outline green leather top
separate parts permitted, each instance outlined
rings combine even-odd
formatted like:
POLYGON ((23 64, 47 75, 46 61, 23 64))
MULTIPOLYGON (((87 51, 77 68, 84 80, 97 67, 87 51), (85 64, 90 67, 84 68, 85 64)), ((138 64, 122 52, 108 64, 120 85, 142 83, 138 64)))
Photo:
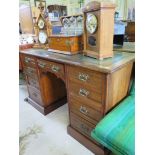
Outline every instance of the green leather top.
POLYGON ((134 82, 133 84, 130 92, 130 96, 129 96, 125 99, 114 109, 108 114, 97 124, 96 128, 92 131, 91 136, 97 141, 101 144, 109 149, 114 153, 118 155, 134 155, 135 153, 135 101, 134 96, 135 98, 134 91, 134 82))

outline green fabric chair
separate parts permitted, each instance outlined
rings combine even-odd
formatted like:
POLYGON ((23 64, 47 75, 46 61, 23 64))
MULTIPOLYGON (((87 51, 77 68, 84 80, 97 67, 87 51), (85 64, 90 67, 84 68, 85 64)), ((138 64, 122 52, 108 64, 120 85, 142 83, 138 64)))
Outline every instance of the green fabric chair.
POLYGON ((133 82, 130 93, 130 95, 126 98, 115 108, 100 121, 95 128, 91 133, 92 138, 93 138, 102 145, 106 147, 114 153, 114 154, 119 155, 134 155, 135 153, 135 83, 133 82))

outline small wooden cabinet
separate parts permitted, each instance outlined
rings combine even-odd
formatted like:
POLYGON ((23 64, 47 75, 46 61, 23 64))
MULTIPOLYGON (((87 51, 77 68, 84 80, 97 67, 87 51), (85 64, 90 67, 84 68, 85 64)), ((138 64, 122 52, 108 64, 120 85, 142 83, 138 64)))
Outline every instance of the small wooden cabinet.
POLYGON ((69 124, 67 130, 69 134, 96 154, 104 154, 105 149, 104 149, 96 142, 91 138, 91 132, 99 121, 113 108, 118 104, 118 102, 125 98, 128 92, 132 71, 134 60, 134 53, 114 52, 114 57, 101 61, 92 58, 86 57, 81 54, 74 55, 70 56, 66 55, 62 55, 57 53, 51 53, 46 50, 40 49, 28 49, 30 50, 21 51, 22 62, 27 81, 27 85, 29 94, 28 101, 31 104, 37 109, 44 114, 46 114, 57 108, 67 102, 69 106, 69 124), (67 94, 67 100, 65 99, 67 94))
POLYGON ((66 54, 73 55, 71 54, 76 54, 82 51, 83 46, 82 43, 82 36, 69 36, 57 35, 53 35, 49 37, 49 50, 55 52, 66 54))

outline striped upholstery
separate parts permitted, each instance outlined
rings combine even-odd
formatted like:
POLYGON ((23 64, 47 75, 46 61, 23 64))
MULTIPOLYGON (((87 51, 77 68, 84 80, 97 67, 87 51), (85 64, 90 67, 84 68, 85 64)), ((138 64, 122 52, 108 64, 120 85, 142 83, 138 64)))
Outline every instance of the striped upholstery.
POLYGON ((135 90, 134 83, 133 84, 130 93, 130 95, 126 98, 115 108, 100 121, 92 132, 91 135, 94 139, 104 146, 111 150, 114 154, 119 155, 134 155, 135 153, 135 93, 134 88, 135 90))

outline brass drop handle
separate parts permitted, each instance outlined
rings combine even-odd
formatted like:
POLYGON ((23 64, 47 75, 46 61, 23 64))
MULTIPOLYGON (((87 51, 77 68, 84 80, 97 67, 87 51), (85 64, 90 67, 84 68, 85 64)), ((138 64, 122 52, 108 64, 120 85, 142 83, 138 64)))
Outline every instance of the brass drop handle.
POLYGON ((86 107, 81 106, 79 110, 80 110, 81 113, 86 114, 88 113, 88 109, 87 111, 86 107))
POLYGON ((27 70, 27 71, 29 74, 33 74, 34 72, 29 66, 27 70))
POLYGON ((57 66, 53 65, 52 67, 52 71, 55 72, 59 72, 60 68, 57 66))
POLYGON ((25 57, 25 61, 26 63, 30 63, 31 62, 33 64, 35 64, 35 62, 32 62, 35 60, 27 57, 25 57))
POLYGON ((79 73, 79 80, 83 81, 87 81, 89 79, 89 75, 81 73, 79 73))
POLYGON ((39 63, 38 65, 40 66, 38 67, 45 68, 46 64, 44 63, 39 63))
POLYGON ((25 57, 25 62, 28 63, 29 63, 31 59, 27 57, 25 57))
POLYGON ((79 93, 79 95, 87 97, 89 95, 89 91, 88 91, 84 89, 80 88, 79 93))
POLYGON ((30 74, 33 74, 33 71, 31 70, 27 72, 30 74))

